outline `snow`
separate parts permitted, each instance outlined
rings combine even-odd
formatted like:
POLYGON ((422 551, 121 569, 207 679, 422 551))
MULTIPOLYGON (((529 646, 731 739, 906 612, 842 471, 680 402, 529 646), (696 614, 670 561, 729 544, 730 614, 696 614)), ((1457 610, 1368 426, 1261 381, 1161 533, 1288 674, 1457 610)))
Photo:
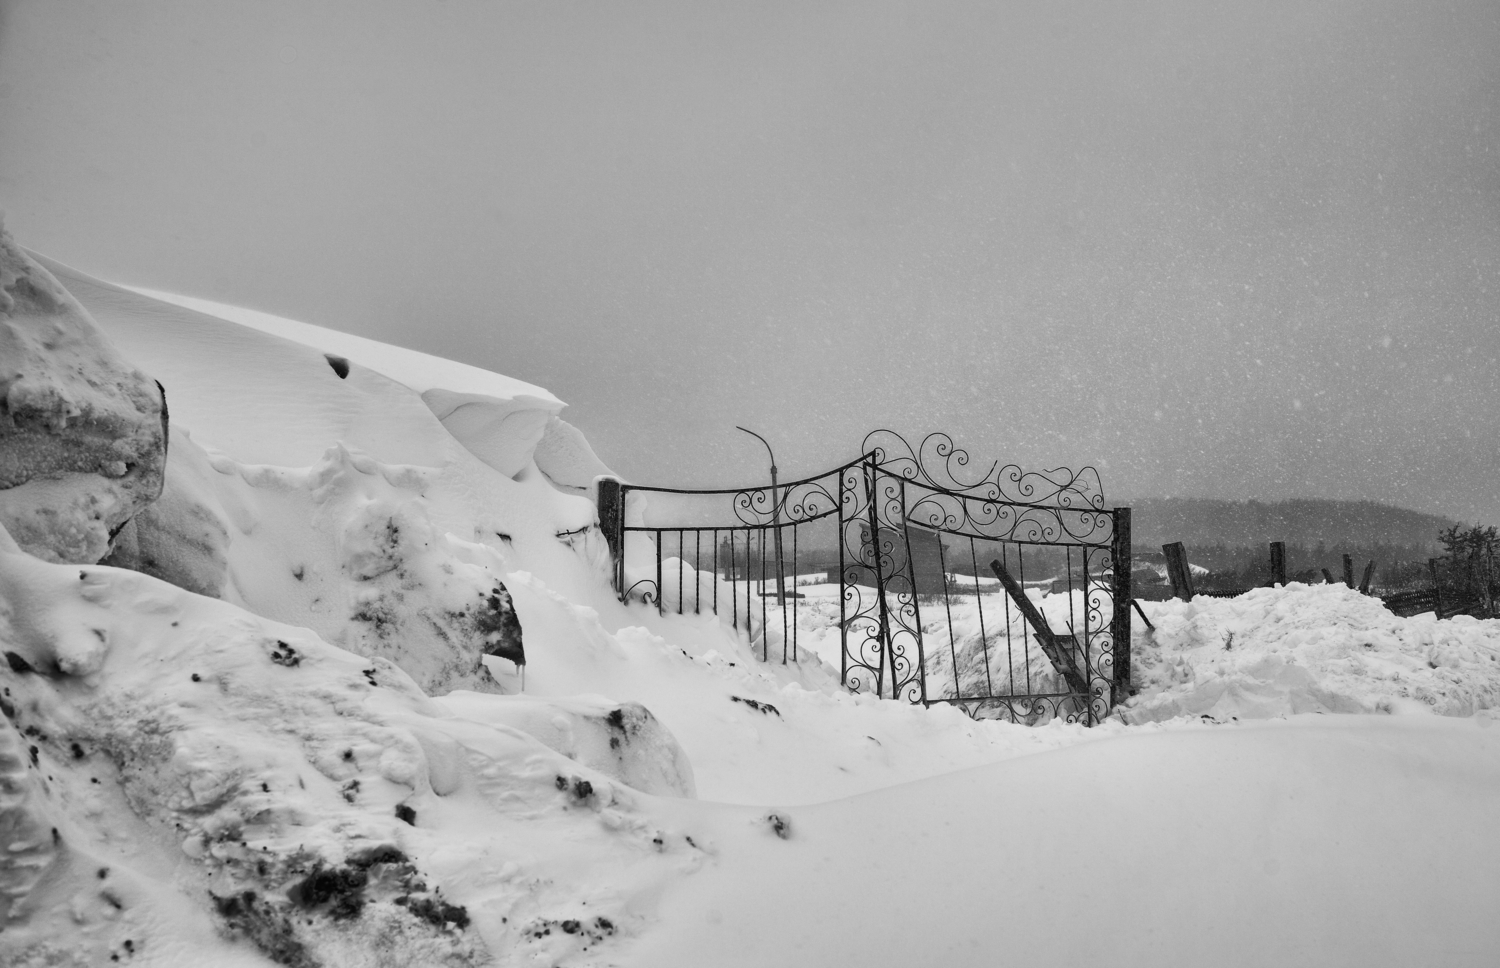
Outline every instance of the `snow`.
POLYGON ((450 715, 392 663, 335 649, 313 635, 124 570, 44 565, 15 552, 0 554, 0 590, 28 624, 7 629, 6 644, 28 669, 9 676, 6 697, 14 712, 6 733, 24 730, 37 751, 32 779, 48 802, 70 872, 53 870, 48 897, 64 901, 76 930, 62 931, 46 917, 5 937, 16 954, 37 934, 95 964, 130 938, 148 956, 180 939, 159 936, 135 917, 131 894, 187 894, 205 926, 215 899, 256 897, 226 919, 231 937, 275 930, 282 950, 304 951, 314 964, 360 964, 370 940, 424 964, 481 964, 483 948, 511 945, 528 926, 555 913, 586 914, 589 903, 629 924, 616 905, 636 886, 698 861, 681 836, 652 826, 634 793, 514 729, 450 715), (289 901, 287 893, 321 868, 336 869, 383 850, 403 857, 371 871, 358 932, 325 906, 289 901), (473 919, 473 931, 461 934, 408 915, 397 897, 460 903, 473 919), (612 858, 613 875, 565 868, 578 853, 612 858), (109 894, 120 881, 127 885, 124 901, 109 894), (117 826, 123 814, 144 829, 117 826), (409 824, 397 806, 415 811, 409 824))
POLYGON ((38 255, 37 259, 83 304, 124 357, 149 370, 166 388, 173 420, 186 426, 197 439, 247 464, 305 468, 315 462, 337 441, 392 464, 440 465, 456 445, 418 395, 370 369, 354 366, 347 379, 338 379, 322 353, 299 343, 141 296, 38 255))
POLYGON ((556 486, 584 493, 591 502, 596 500, 594 487, 599 477, 615 475, 595 453, 580 430, 555 416, 551 416, 532 455, 540 471, 556 486))
MULTIPOLYGON (((182 544, 224 572, 219 599, 132 570, 42 563, 0 535, 0 683, 0 830, 11 849, 0 865, 4 964, 270 965, 453 964, 648 966, 804 964, 1488 964, 1500 936, 1493 815, 1500 806, 1500 731, 1494 730, 1500 622, 1393 617, 1375 600, 1334 585, 1262 589, 1236 599, 1143 604, 1157 631, 1135 624, 1136 696, 1101 725, 1014 725, 848 693, 839 688, 837 587, 800 574, 786 614, 755 592, 757 639, 689 606, 751 589, 682 567, 684 616, 675 612, 677 561, 667 562, 668 610, 615 600, 587 488, 605 468, 545 391, 399 349, 178 297, 153 298, 59 266, 54 271, 126 357, 167 385, 185 498, 165 511, 182 544), (524 631, 526 666, 483 654, 488 628, 475 610, 502 583, 524 631), (456 399, 546 419, 479 430, 432 402, 456 399), (799 655, 781 662, 783 620, 798 627, 799 655), (349 361, 342 378, 323 354, 349 361)), ((998 655, 1007 633, 978 625, 978 608, 1004 608, 991 581, 951 614, 924 617, 936 665, 998 655)), ((1057 624, 1080 603, 1036 588, 1027 592, 1057 624)))
POLYGON ((183 588, 221 598, 227 578, 229 533, 230 526, 215 497, 215 473, 205 452, 179 427, 171 427, 165 485, 159 498, 130 519, 116 536, 110 554, 101 562, 151 574, 183 588))
POLYGON ((791 836, 778 839, 762 812, 723 808, 706 813, 716 862, 708 869, 673 885, 658 912, 670 929, 652 932, 629 947, 622 963, 646 965, 1073 965, 1167 966, 1486 965, 1494 963, 1497 841, 1489 832, 1500 787, 1500 732, 1473 720, 1306 717, 1250 725, 1147 727, 1108 739, 781 813, 791 836))
POLYGON ((166 448, 163 400, 153 380, 123 359, 77 300, 20 248, 0 221, 0 521, 27 550, 48 560, 95 563, 107 553, 112 533, 161 494, 166 448))
POLYGON ((1461 616, 1439 622, 1431 613, 1405 618, 1392 614, 1377 600, 1338 583, 1314 585, 1293 583, 1282 589, 1256 589, 1232 599, 1196 598, 1143 605, 1156 630, 1137 637, 1133 654, 1134 679, 1143 692, 1122 711, 1131 722, 1204 715, 1219 718, 1265 718, 1309 712, 1467 715, 1500 706, 1500 633, 1496 621, 1461 616))
POLYGON ((513 378, 451 360, 255 310, 190 296, 139 287, 124 287, 152 298, 344 356, 422 393, 437 389, 451 397, 513 402, 517 405, 559 411, 564 405, 549 391, 513 378))
POLYGON ((511 477, 526 466, 549 424, 565 405, 545 389, 475 367, 416 351, 398 348, 370 339, 253 310, 189 296, 135 287, 136 293, 314 347, 370 369, 414 389, 448 430, 482 460, 511 477))

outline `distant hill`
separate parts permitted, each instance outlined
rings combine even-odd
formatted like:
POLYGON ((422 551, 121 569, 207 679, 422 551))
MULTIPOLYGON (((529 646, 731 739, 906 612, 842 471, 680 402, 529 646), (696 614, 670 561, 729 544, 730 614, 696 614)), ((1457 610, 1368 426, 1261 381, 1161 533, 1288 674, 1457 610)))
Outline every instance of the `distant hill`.
POLYGON ((1427 547, 1436 553, 1438 532, 1455 523, 1451 519, 1375 502, 1320 499, 1295 499, 1271 503, 1193 498, 1140 498, 1125 503, 1132 508, 1132 544, 1154 548, 1178 540, 1189 546, 1263 546, 1274 539, 1310 547, 1318 544, 1352 546, 1394 545, 1427 547))

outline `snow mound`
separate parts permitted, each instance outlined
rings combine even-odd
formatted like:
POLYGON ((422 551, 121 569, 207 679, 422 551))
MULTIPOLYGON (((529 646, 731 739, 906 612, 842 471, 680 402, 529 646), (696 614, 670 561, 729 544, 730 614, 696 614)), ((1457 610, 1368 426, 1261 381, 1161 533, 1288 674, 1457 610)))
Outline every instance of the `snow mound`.
POLYGON ((470 694, 463 719, 427 698, 396 665, 333 648, 308 630, 280 625, 137 573, 100 566, 81 568, 41 563, 12 546, 0 554, 0 592, 9 607, 3 621, 5 721, 0 727, 0 828, 13 838, 0 877, 12 920, 0 942, 4 964, 59 963, 104 963, 110 953, 176 951, 169 964, 205 963, 209 955, 183 956, 189 932, 143 913, 147 898, 170 901, 208 937, 215 931, 280 963, 295 965, 471 965, 492 963, 492 952, 521 949, 545 961, 639 929, 632 898, 701 864, 701 848, 651 818, 651 799, 548 748, 485 707, 509 700, 470 694))
POLYGON ((220 514, 231 521, 227 597, 262 615, 314 629, 327 640, 363 656, 390 658, 431 694, 462 688, 493 691, 498 687, 481 660, 509 642, 516 617, 502 575, 509 569, 502 543, 492 532, 487 542, 462 538, 445 529, 434 502, 444 496, 443 475, 437 469, 380 463, 367 455, 336 445, 313 467, 297 469, 245 465, 218 454, 209 457, 220 514))
POLYGON ((521 381, 455 361, 247 308, 161 291, 132 287, 136 293, 317 348, 331 354, 330 365, 357 363, 415 390, 450 433, 486 463, 511 478, 526 467, 553 418, 565 405, 548 391, 521 381))
POLYGON ((459 448, 416 393, 365 367, 352 366, 344 379, 337 375, 322 352, 292 341, 146 297, 33 253, 37 262, 47 268, 88 311, 115 347, 148 369, 167 388, 174 419, 190 429, 198 440, 247 463, 301 468, 316 462, 332 444, 341 442, 392 463, 440 466, 459 448))
POLYGON ((582 432, 562 419, 554 416, 549 418, 534 455, 537 466, 555 486, 583 493, 593 502, 597 496, 592 489, 600 476, 613 476, 612 472, 595 453, 582 432))
POLYGON ((94 563, 107 554, 113 534, 161 493, 167 452, 165 400, 155 382, 120 356, 81 304, 45 269, 18 247, 0 222, 0 520, 26 550, 54 562, 94 563))
MULTIPOLYGON (((503 576, 524 564, 574 576, 592 589, 605 570, 578 555, 603 545, 587 539, 595 508, 578 494, 559 493, 538 473, 518 482, 505 475, 526 462, 558 402, 549 394, 508 378, 415 353, 415 375, 403 384, 347 360, 339 373, 323 352, 280 336, 159 301, 49 262, 92 311, 109 337, 152 366, 170 390, 179 442, 166 504, 122 536, 120 554, 110 560, 227 600, 271 619, 314 629, 326 640, 363 655, 394 660, 429 692, 500 689, 482 660, 487 653, 519 657, 519 643, 503 640, 516 623, 503 576), (490 392, 484 413, 515 406, 537 416, 534 434, 492 428, 491 443, 520 449, 502 471, 454 438, 417 390, 453 399, 490 392), (451 376, 457 391, 426 385, 451 376), (584 535, 571 546, 559 534, 584 535)), ((372 344, 383 364, 406 360, 410 351, 372 344)))
POLYGON ((617 704, 600 697, 577 697, 565 700, 518 696, 499 702, 478 693, 453 692, 435 701, 456 715, 478 722, 510 726, 536 738, 547 747, 638 790, 659 795, 691 798, 696 795, 691 764, 676 740, 642 704, 631 702, 617 704))
POLYGON ((1129 723, 1185 716, 1264 718, 1307 712, 1340 713, 1430 712, 1450 716, 1465 716, 1500 706, 1500 621, 1459 617, 1439 622, 1431 613, 1405 618, 1390 613, 1380 601, 1339 584, 1291 584, 1282 588, 1257 589, 1228 600, 1199 596, 1188 602, 1142 603, 1156 628, 1152 633, 1137 623, 1132 661, 1134 682, 1140 691, 1120 712, 1129 723))

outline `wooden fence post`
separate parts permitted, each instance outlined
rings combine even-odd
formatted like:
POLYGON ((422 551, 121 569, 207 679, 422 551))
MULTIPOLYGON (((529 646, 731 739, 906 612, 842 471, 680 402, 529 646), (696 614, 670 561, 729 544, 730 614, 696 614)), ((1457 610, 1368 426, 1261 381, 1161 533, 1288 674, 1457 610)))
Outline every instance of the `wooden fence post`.
POLYGON ((1195 591, 1193 585, 1191 571, 1182 541, 1162 545, 1166 559, 1169 580, 1173 589, 1174 597, 1190 600, 1194 597, 1195 591))
POLYGON ((1327 568, 1322 568, 1321 571, 1327 584, 1333 584, 1334 580, 1333 576, 1327 568))
POLYGON ((1344 584, 1351 589, 1355 588, 1354 574, 1352 557, 1347 554, 1342 555, 1343 563, 1343 578, 1344 584))
POLYGON ((1433 583, 1434 609, 1435 618, 1443 619, 1441 587, 1439 576, 1437 558, 1428 558, 1428 564, 1430 577, 1433 583))
POLYGON ((1368 563, 1364 570, 1361 582, 1359 588, 1360 593, 1367 595, 1370 593, 1370 587, 1376 564, 1372 558, 1368 563))
POLYGON ((1285 543, 1281 541, 1272 541, 1270 547, 1271 582, 1273 587, 1285 586, 1286 582, 1286 562, 1285 543))
POLYGON ((623 594, 623 551, 622 547, 623 507, 621 481, 611 477, 600 477, 597 481, 597 508, 599 524, 607 543, 612 559, 611 576, 616 594, 623 594))
POLYGON ((1495 614, 1494 579, 1494 555, 1489 555, 1484 560, 1483 579, 1483 598, 1486 615, 1493 618, 1495 614))

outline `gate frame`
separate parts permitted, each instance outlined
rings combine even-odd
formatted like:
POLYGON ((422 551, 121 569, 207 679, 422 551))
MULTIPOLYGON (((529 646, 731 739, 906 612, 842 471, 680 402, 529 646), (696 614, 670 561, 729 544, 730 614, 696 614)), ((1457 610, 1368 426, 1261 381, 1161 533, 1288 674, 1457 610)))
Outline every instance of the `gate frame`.
MULTIPOLYGON (((1093 725, 1128 694, 1131 676, 1131 508, 1105 508, 1097 473, 1092 467, 1031 472, 997 462, 976 481, 957 477, 970 458, 943 433, 929 434, 916 449, 892 431, 878 429, 867 436, 860 457, 821 474, 790 482, 744 488, 682 489, 629 484, 608 476, 597 478, 598 522, 611 554, 611 585, 622 603, 634 596, 664 614, 662 535, 678 534, 680 561, 684 555, 683 536, 692 532, 700 550, 702 532, 714 532, 714 612, 718 613, 718 534, 745 532, 747 543, 746 633, 754 640, 749 583, 749 540, 751 533, 784 529, 835 516, 838 530, 841 657, 840 678, 845 688, 858 692, 851 681, 851 632, 867 632, 855 645, 861 656, 872 642, 875 661, 855 661, 852 667, 873 674, 876 695, 924 704, 953 703, 975 717, 980 703, 1000 703, 1017 722, 1015 703, 1047 700, 1056 715, 1093 725), (1084 654, 1089 693, 929 698, 911 529, 937 534, 940 560, 943 534, 1009 544, 1080 548, 1083 561, 1084 654), (738 523, 675 528, 627 522, 630 492, 730 497, 738 523), (991 520, 1013 519, 1006 537, 942 526, 951 521, 912 522, 912 508, 946 503, 982 509, 991 520), (656 575, 626 586, 625 550, 629 533, 653 534, 656 548, 656 575), (1111 598, 1109 621, 1089 629, 1089 598, 1098 591, 1111 598), (863 607, 859 584, 853 578, 863 568, 873 573, 875 604, 863 607), (1109 675, 1095 667, 1091 647, 1098 636, 1108 636, 1109 675), (1108 540, 1078 540, 1067 522, 1082 522, 1092 537, 1107 530, 1108 540), (1089 552, 1108 554, 1109 574, 1090 572, 1089 552), (851 529, 868 528, 868 547, 850 545, 851 529), (1023 526, 1029 538, 1057 537, 1057 528, 1074 540, 1018 540, 1013 536, 1023 526), (1078 700, 1083 711, 1063 714, 1063 702, 1078 700), (906 653, 904 635, 915 645, 916 663, 906 653), (901 548, 886 542, 900 528, 901 548), (900 614, 909 606, 912 622, 904 622, 900 614), (914 490, 922 492, 915 505, 908 504, 914 490), (891 595, 900 607, 893 615, 891 595)), ((795 621, 787 629, 787 608, 783 607, 783 663, 787 662, 787 638, 790 631, 792 662, 797 661, 795 621)), ((762 661, 770 661, 765 602, 762 595, 762 661)), ((680 563, 677 613, 685 611, 680 563)), ((701 605, 701 578, 695 592, 695 612, 701 605)), ((738 629, 738 593, 732 593, 738 629)))

